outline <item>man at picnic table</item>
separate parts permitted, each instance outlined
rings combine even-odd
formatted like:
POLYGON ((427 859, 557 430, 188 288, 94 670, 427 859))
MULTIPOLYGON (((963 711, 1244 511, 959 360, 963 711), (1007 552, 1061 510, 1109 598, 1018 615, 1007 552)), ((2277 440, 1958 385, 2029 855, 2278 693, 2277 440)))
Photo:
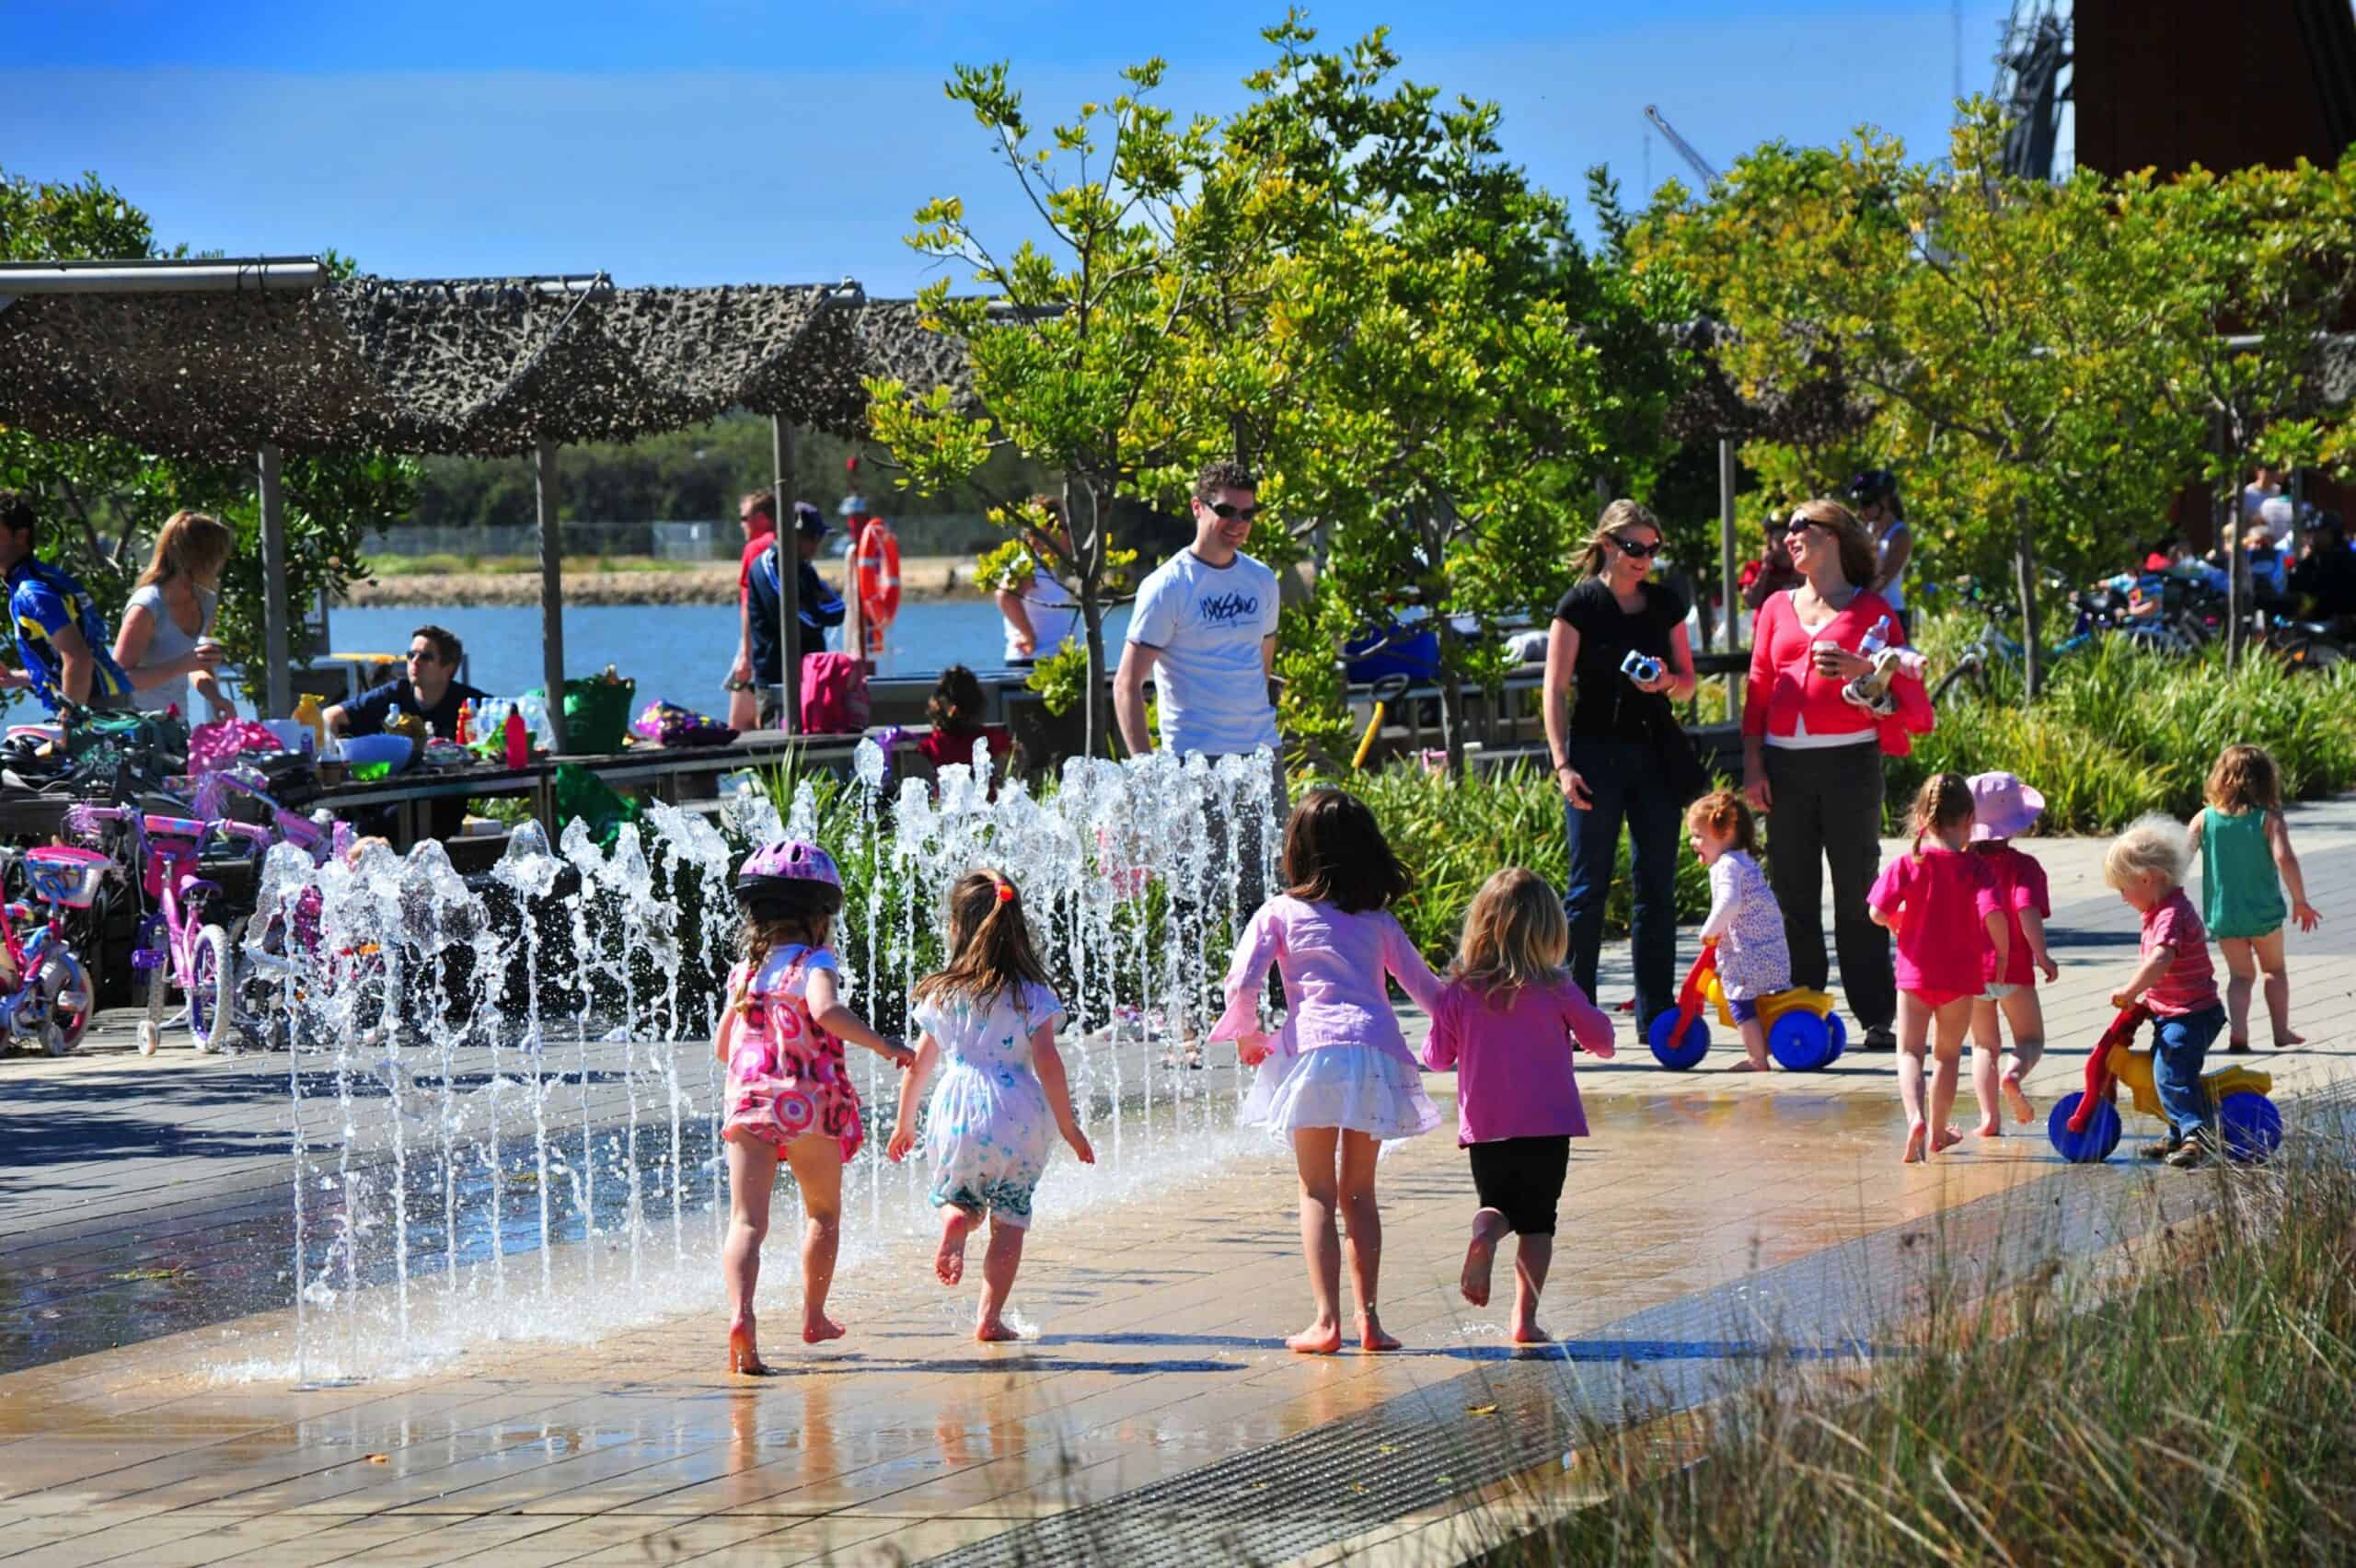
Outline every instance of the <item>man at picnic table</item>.
POLYGON ((459 638, 445 628, 427 624, 414 630, 407 655, 407 674, 366 691, 351 702, 329 707, 322 716, 332 732, 360 735, 381 733, 395 714, 415 714, 423 720, 433 736, 455 741, 459 710, 466 703, 484 701, 489 694, 456 679, 464 653, 459 638))

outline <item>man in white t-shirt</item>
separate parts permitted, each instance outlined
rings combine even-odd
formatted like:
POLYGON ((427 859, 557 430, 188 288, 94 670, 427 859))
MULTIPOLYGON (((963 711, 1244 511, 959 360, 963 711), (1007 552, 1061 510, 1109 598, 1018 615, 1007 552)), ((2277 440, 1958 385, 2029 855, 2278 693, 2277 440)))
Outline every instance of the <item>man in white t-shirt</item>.
POLYGON ((1149 575, 1138 594, 1114 683, 1114 712, 1124 742, 1133 755, 1151 750, 1142 696, 1148 673, 1155 678, 1162 742, 1179 755, 1198 752, 1214 758, 1277 745, 1275 711, 1268 694, 1278 619, 1278 588, 1273 571, 1242 551, 1257 515, 1256 480, 1241 463, 1221 460, 1205 467, 1193 489, 1195 541, 1149 575))
POLYGON ((2261 464, 2256 468, 2253 480, 2243 487, 2241 500, 2241 521, 2244 528, 2261 521, 2262 507, 2269 500, 2281 497, 2283 493, 2281 470, 2261 464))

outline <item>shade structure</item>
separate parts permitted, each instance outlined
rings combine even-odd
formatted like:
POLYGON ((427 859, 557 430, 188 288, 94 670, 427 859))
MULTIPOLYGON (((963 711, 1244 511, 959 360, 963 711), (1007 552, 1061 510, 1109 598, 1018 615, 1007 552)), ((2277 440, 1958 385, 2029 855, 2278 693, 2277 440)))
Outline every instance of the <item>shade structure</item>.
MULTIPOLYGON (((0 421, 61 439, 115 436, 161 455, 244 460, 266 444, 291 454, 371 450, 456 455, 523 454, 540 442, 628 441, 745 407, 803 426, 852 433, 864 427, 864 376, 897 374, 918 387, 963 379, 963 343, 923 329, 912 302, 867 302, 856 282, 687 288, 617 288, 602 278, 405 281, 360 276, 307 287, 264 283, 229 289, 31 292, 29 277, 0 312, 0 421)), ((0 297, 12 294, 11 268, 0 267, 0 297)))

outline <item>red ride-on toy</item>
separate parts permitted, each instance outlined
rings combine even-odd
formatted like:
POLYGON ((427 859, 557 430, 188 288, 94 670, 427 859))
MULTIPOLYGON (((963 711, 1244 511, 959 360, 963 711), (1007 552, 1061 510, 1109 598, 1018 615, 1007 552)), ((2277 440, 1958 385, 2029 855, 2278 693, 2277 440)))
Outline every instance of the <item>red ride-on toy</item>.
MULTIPOLYGON (((2114 1101, 2117 1085, 2126 1083, 2137 1111, 2157 1118, 2165 1114, 2156 1092, 2151 1054, 2131 1049, 2137 1030, 2154 1015, 2140 1003, 2118 1013, 2088 1056, 2084 1089, 2062 1097, 2049 1114, 2049 1141, 2071 1163, 2098 1163, 2107 1159, 2120 1139, 2123 1124, 2114 1101)), ((2202 1085, 2212 1100, 2227 1156, 2243 1163, 2264 1160, 2281 1144, 2282 1120, 2270 1100, 2271 1076, 2238 1065, 2203 1075, 2202 1085)))
MULTIPOLYGON (((1769 1053, 1778 1066, 1792 1071, 1812 1071, 1831 1066, 1845 1050, 1846 1030, 1827 993, 1795 987, 1758 1000, 1758 1016, 1766 1032, 1769 1053)), ((1715 942, 1704 944, 1681 987, 1678 1009, 1658 1015, 1648 1028, 1648 1043, 1659 1063, 1671 1070, 1684 1071, 1697 1065, 1710 1047, 1710 1031, 1702 1015, 1704 1006, 1713 1007, 1728 1031, 1736 1028, 1715 970, 1715 942)))

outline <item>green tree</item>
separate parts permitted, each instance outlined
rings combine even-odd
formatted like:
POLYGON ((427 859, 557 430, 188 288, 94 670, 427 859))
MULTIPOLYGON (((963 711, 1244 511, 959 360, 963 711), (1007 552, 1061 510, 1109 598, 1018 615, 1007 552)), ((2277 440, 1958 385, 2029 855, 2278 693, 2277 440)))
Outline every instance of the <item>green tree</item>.
MULTIPOLYGON (((1007 447, 1060 477, 1065 536, 1048 536, 1041 546, 1047 566, 1074 591, 1081 608, 1087 661, 1086 744, 1091 755, 1103 752, 1108 736, 1103 618, 1118 598, 1115 583, 1134 555, 1114 545, 1110 503, 1120 495, 1154 499, 1203 443, 1183 416, 1197 405, 1171 392, 1200 277, 1172 260, 1188 218, 1188 190, 1210 160, 1213 122, 1199 117, 1182 126, 1149 97, 1163 78, 1164 63, 1153 59, 1121 73, 1126 87, 1107 102, 1083 104, 1074 119, 1037 135, 1004 64, 958 66, 946 92, 973 111, 1044 227, 1045 245, 1026 238, 1006 250, 973 230, 960 198, 940 198, 920 210, 911 245, 921 253, 964 265, 986 296, 953 296, 946 277, 922 293, 928 328, 959 333, 968 344, 976 413, 946 386, 915 390, 894 379, 871 381, 871 432, 902 467, 901 484, 932 494, 970 481, 996 450, 1007 447)), ((1040 520, 1018 507, 997 510, 1011 529, 1040 520)))
POLYGON ((1542 608, 1569 571, 1560 497, 1564 474, 1590 471, 1605 446, 1604 411, 1612 406, 1576 306, 1601 292, 1571 235, 1565 205, 1501 157, 1496 105, 1461 98, 1443 108, 1438 89, 1392 78, 1400 62, 1380 29, 1342 53, 1315 52, 1315 33, 1296 14, 1265 33, 1279 59, 1247 81, 1256 96, 1229 126, 1222 153, 1228 186, 1257 190, 1255 233, 1273 242, 1258 274, 1258 329, 1221 335, 1208 385, 1250 389, 1233 417, 1254 429, 1288 513, 1316 520, 1328 531, 1319 592, 1328 667, 1334 633, 1382 626, 1402 597, 1411 597, 1440 629, 1442 726, 1452 767, 1462 767, 1464 686, 1503 674, 1496 622, 1542 608), (1457 619, 1474 622, 1475 636, 1454 635, 1457 619))
MULTIPOLYGON (((43 496, 56 558, 103 599, 121 600, 142 565, 154 530, 174 510, 211 511, 236 527, 240 546, 224 573, 219 635, 230 664, 243 669, 257 691, 263 660, 263 580, 255 466, 163 458, 120 440, 59 441, 0 425, 0 485, 34 490, 43 496)), ((287 502, 285 567, 288 598, 298 616, 323 593, 334 598, 362 574, 361 546, 366 532, 406 512, 416 468, 410 461, 377 453, 326 457, 287 456, 283 474, 287 502)), ((0 171, 0 255, 10 261, 186 257, 186 247, 159 249, 146 216, 92 173, 72 182, 38 182, 0 171)), ((299 660, 314 652, 300 622, 292 629, 291 654, 299 660)), ((351 274, 350 262, 328 254, 341 276, 351 274)))
MULTIPOLYGON (((2318 385, 2325 337, 2343 319, 2356 284, 2356 151, 2330 168, 2301 160, 2291 169, 2251 168, 2222 176, 2200 167, 2136 193, 2148 205, 2172 269, 2167 397, 2178 411, 2212 428, 2217 439, 2201 444, 2200 476, 2216 492, 2231 546, 2237 543, 2240 475, 2246 463, 2261 462, 2288 470, 2318 465, 2356 448, 2356 414, 2325 408, 2318 385)), ((2236 619, 2245 563, 2238 548, 2228 549, 2236 619)), ((2238 636, 2228 640, 2228 659, 2235 657, 2238 636)))
POLYGON ((2115 182, 2084 168, 2060 184, 2017 179, 2002 171, 2002 121, 1981 102, 1957 125, 1947 164, 1911 164, 1900 142, 1865 131, 1836 150, 1795 150, 1774 143, 1741 159, 1711 201, 1666 213, 1645 238, 1655 256, 1686 271, 1734 332, 1716 352, 1745 392, 1795 392, 1836 373, 1877 400, 1877 445, 1901 454, 1935 493, 1961 551, 1976 565, 2010 557, 2024 609, 2028 692, 2037 693, 2038 553, 2079 572, 2114 550, 2120 523, 2158 516, 2190 469, 2197 432, 2165 398, 2166 324, 2172 319, 2171 259, 2143 196, 2148 179, 2115 182))

